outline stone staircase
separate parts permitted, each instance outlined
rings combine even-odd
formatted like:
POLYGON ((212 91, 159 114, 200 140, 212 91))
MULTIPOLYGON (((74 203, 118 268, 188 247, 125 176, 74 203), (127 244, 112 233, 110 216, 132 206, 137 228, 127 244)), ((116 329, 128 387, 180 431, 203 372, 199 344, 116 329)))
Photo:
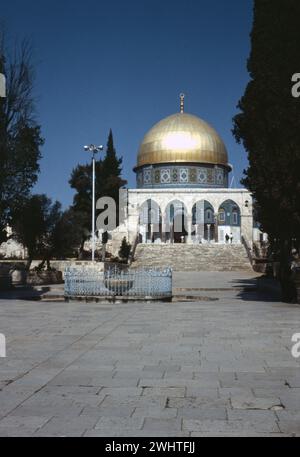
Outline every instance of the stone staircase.
POLYGON ((132 264, 132 268, 151 267, 172 267, 174 271, 228 271, 251 270, 252 268, 245 249, 243 245, 227 245, 209 244, 205 245, 171 244, 138 244, 135 253, 135 259, 132 264))

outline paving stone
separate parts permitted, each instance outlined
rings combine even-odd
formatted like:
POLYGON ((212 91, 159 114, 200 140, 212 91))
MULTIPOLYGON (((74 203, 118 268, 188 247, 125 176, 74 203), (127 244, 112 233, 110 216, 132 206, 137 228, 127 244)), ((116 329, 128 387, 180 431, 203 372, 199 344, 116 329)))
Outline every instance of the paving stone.
POLYGON ((139 417, 161 419, 172 419, 176 418, 178 414, 178 410, 175 408, 161 408, 147 405, 145 406, 136 407, 133 412, 132 417, 139 417))
POLYGON ((113 396, 106 396, 100 406, 107 407, 116 407, 120 406, 137 407, 150 407, 148 408, 155 407, 163 408, 166 406, 167 398, 165 395, 157 395, 153 396, 147 395, 149 396, 126 396, 122 397, 118 396, 117 397, 113 396))
POLYGON ((145 419, 137 417, 133 418, 111 417, 101 417, 95 426, 95 430, 100 429, 106 432, 110 434, 111 433, 118 433, 128 431, 138 430, 141 429, 145 419))
POLYGON ((119 387, 113 386, 115 387, 103 387, 101 391, 101 394, 106 395, 117 397, 138 396, 142 395, 143 388, 139 387, 119 387))
POLYGON ((183 430, 186 430, 192 432, 196 431, 214 433, 220 433, 243 432, 250 433, 254 432, 263 433, 267 432, 276 433, 281 433, 276 423, 270 422, 260 422, 258 423, 249 421, 239 420, 228 421, 226 420, 203 420, 183 419, 183 430))
MULTIPOLYGON (((218 390, 220 398, 230 399, 232 397, 243 397, 247 398, 255 396, 261 397, 265 397, 265 389, 259 394, 260 390, 258 389, 257 391, 250 388, 238 387, 230 387, 226 388, 219 388, 218 390), (253 392, 258 392, 257 394, 253 392)), ((268 396, 272 397, 277 396, 273 394, 268 396)))
POLYGON ((269 388, 253 388, 252 391, 255 397, 261 397, 268 398, 268 397, 275 398, 273 397, 281 398, 285 393, 289 394, 290 390, 288 386, 283 386, 285 387, 274 387, 267 389, 269 388))
POLYGON ((219 389, 217 388, 213 388, 205 386, 192 385, 188 384, 186 388, 186 396, 188 397, 192 397, 213 398, 218 398, 219 394, 219 389))
POLYGON ((183 387, 145 387, 143 390, 143 396, 158 396, 177 397, 184 397, 185 395, 185 388, 183 387))
POLYGON ((262 422, 266 421, 271 422, 277 422, 278 420, 277 415, 277 411, 267 410, 251 410, 247 409, 245 410, 237 409, 233 410, 228 407, 227 412, 228 421, 230 422, 234 420, 240 420, 248 422, 262 422))
POLYGON ((24 437, 33 436, 34 432, 35 434, 35 430, 34 428, 26 427, 22 427, 12 426, 10 427, 0 427, 0 437, 19 437, 17 438, 24 437))
POLYGON ((300 420, 298 419, 299 420, 293 419, 295 420, 280 420, 278 424, 279 426, 280 431, 284 433, 295 434, 296 436, 300 436, 300 420))
POLYGON ((231 404, 225 399, 220 399, 216 397, 212 398, 200 397, 186 397, 185 398, 169 397, 167 399, 167 407, 174 408, 179 408, 192 409, 205 407, 209 408, 220 407, 222 410, 222 407, 228 406, 231 404))
MULTIPOLYGON (((291 388, 300 388, 300 373, 299 373, 295 376, 287 376, 286 375, 285 380, 291 388)), ((300 369, 299 370, 300 372, 300 369)))
POLYGON ((103 416, 104 417, 130 417, 133 413, 135 409, 133 407, 129 406, 118 406, 114 407, 104 406, 100 405, 99 407, 95 408, 88 407, 84 408, 81 412, 81 415, 86 415, 91 416, 94 412, 94 416, 99 418, 103 416))
POLYGON ((45 416, 56 416, 68 418, 73 417, 79 415, 82 409, 82 406, 78 406, 72 405, 69 406, 52 403, 52 404, 37 403, 28 405, 22 404, 16 408, 11 412, 11 415, 21 416, 25 417, 38 416, 44 417, 45 416))
MULTIPOLYGON (((145 377, 145 372, 141 370, 137 371, 138 370, 121 370, 117 369, 114 374, 113 377, 115 379, 122 379, 120 380, 126 379, 126 378, 139 380, 141 378, 145 377)), ((147 377, 148 379, 155 378, 155 379, 163 377, 164 371, 158 372, 159 371, 150 372, 148 369, 147 373, 147 377)))
POLYGON ((32 429, 33 431, 41 427, 47 422, 50 420, 51 416, 25 416, 27 417, 14 415, 12 416, 7 416, 0 420, 0 429, 5 428, 12 428, 14 427, 19 428, 32 429))
POLYGON ((235 409, 264 410, 270 410, 268 409, 276 410, 283 409, 281 401, 279 398, 272 397, 266 398, 252 397, 246 398, 243 396, 232 396, 231 399, 232 408, 235 409))
POLYGON ((300 411, 294 411, 288 410, 290 411, 282 410, 278 410, 280 411, 276 411, 276 416, 279 420, 280 421, 294 421, 292 420, 300 421, 300 411))
POLYGON ((142 377, 148 377, 148 373, 158 373, 163 375, 166 370, 166 368, 162 366, 158 365, 145 365, 143 368, 144 376, 142 377), (146 376, 145 374, 146 372, 146 376))
POLYGON ((204 405, 206 406, 202 406, 191 408, 178 408, 178 417, 185 419, 191 419, 208 420, 206 419, 213 420, 227 420, 227 413, 226 408, 219 407, 215 407, 208 405, 204 405))
POLYGON ((221 431, 223 432, 191 432, 190 435, 192 437, 203 437, 201 438, 208 437, 239 437, 237 438, 246 437, 261 437, 259 438, 266 437, 289 437, 293 435, 291 434, 284 434, 280 432, 276 433, 277 432, 261 432, 250 429, 249 428, 249 432, 245 431, 233 432, 234 431, 227 432, 221 431))
POLYGON ((94 417, 84 415, 80 415, 82 416, 70 417, 66 421, 65 418, 59 417, 54 417, 49 420, 45 425, 35 432, 33 436, 58 436, 62 437, 69 436, 82 436, 86 429, 94 426, 97 421, 94 417))
POLYGON ((218 377, 220 384, 221 387, 231 387, 236 382, 237 378, 236 374, 232 372, 228 372, 224 373, 218 373, 218 377))
POLYGON ((134 428, 132 429, 119 430, 114 431, 106 432, 99 429, 87 430, 83 436, 88 437, 126 437, 124 438, 133 437, 177 437, 175 438, 184 437, 188 437, 190 436, 189 432, 177 431, 162 431, 158 429, 152 430, 146 429, 148 430, 138 430, 134 428))
POLYGON ((0 322, 6 330, 8 357, 1 360, 0 381, 0 436, 189 436, 189 433, 202 436, 291 436, 299 434, 300 388, 299 361, 291 357, 291 337, 300 327, 300 315, 297 307, 269 300, 256 289, 245 294, 240 284, 254 283, 257 273, 233 272, 216 273, 202 272, 179 273, 174 272, 174 286, 178 288, 226 288, 231 290, 205 291, 205 295, 220 299, 213 302, 129 303, 116 306, 74 302, 61 304, 0 299, 0 322), (147 430, 141 429, 145 420, 147 430), (178 427, 182 420, 184 431, 178 427))
POLYGON ((282 403, 285 407, 285 410, 290 411, 296 412, 300 410, 300 389, 296 388, 294 389, 286 389, 280 393, 280 399, 282 403))
POLYGON ((168 419, 146 418, 143 425, 143 430, 148 431, 159 430, 162 432, 176 432, 182 430, 182 421, 180 418, 176 419, 168 419))

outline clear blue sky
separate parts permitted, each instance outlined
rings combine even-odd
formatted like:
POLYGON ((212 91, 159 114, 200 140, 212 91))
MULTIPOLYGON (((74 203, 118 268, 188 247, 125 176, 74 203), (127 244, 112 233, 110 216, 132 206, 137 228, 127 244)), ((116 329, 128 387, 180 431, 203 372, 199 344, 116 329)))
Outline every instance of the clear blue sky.
POLYGON ((1 2, 0 20, 4 21, 11 42, 27 36, 32 40, 36 73, 35 93, 37 98, 38 118, 46 141, 42 151, 41 172, 35 192, 44 192, 68 206, 72 201, 73 191, 69 188, 68 180, 73 167, 88 160, 87 153, 83 153, 82 146, 88 143, 106 144, 109 127, 113 130, 117 153, 124 158, 123 175, 128 181, 128 186, 135 187, 135 176, 132 172, 139 144, 147 130, 160 119, 179 110, 179 92, 186 93, 185 111, 199 116, 212 124, 222 137, 228 149, 230 162, 234 165, 237 186, 247 162, 246 154, 242 146, 236 144, 231 132, 232 118, 236 112, 236 105, 249 78, 246 69, 246 62, 250 47, 249 36, 252 20, 252 0, 155 0, 10 0, 1 2))

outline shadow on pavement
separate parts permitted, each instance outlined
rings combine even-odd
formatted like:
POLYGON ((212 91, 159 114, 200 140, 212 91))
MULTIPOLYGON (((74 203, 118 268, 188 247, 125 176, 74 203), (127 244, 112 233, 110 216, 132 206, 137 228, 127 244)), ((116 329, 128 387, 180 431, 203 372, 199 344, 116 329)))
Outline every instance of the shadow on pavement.
POLYGON ((248 301, 281 302, 281 292, 279 282, 275 279, 264 276, 258 276, 256 277, 252 277, 248 279, 237 279, 229 282, 233 285, 232 286, 237 288, 239 291, 237 298, 248 301))
POLYGON ((41 300, 42 296, 46 293, 50 291, 50 286, 40 286, 36 287, 32 286, 14 286, 11 290, 0 291, 0 299, 11 300, 28 300, 35 301, 41 300))

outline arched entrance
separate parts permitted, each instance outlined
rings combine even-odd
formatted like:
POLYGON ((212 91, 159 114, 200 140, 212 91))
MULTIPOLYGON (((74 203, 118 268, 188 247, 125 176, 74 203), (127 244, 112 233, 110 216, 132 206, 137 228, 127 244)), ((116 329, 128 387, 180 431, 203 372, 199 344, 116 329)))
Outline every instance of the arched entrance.
POLYGON ((153 199, 149 199, 143 203, 140 210, 139 223, 140 230, 139 237, 140 242, 145 243, 157 243, 161 242, 162 238, 162 222, 161 211, 159 206, 153 199))
POLYGON ((240 243, 241 237, 241 218, 240 209, 236 202, 232 200, 225 200, 220 206, 218 212, 218 238, 221 243, 240 243))
POLYGON ((213 206, 212 207, 211 203, 205 200, 197 201, 193 206, 192 211, 192 224, 193 228, 192 233, 192 238, 194 242, 198 243, 202 243, 207 242, 216 241, 216 223, 213 206))
POLYGON ((187 211, 185 206, 182 202, 178 200, 174 200, 168 204, 166 209, 165 216, 165 238, 166 242, 177 243, 185 243, 187 239, 187 211))

